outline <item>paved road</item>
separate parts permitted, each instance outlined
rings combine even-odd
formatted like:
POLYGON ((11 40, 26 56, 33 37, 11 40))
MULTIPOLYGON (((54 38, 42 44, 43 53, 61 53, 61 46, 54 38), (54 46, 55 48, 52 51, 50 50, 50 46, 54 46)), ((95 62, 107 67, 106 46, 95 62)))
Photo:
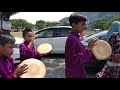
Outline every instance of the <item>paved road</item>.
MULTIPOLYGON (((43 57, 41 60, 43 61, 47 68, 46 78, 65 78, 65 64, 64 55, 48 55, 50 56, 43 57)), ((87 73, 87 78, 95 78, 95 72, 90 72, 92 73, 87 73)))

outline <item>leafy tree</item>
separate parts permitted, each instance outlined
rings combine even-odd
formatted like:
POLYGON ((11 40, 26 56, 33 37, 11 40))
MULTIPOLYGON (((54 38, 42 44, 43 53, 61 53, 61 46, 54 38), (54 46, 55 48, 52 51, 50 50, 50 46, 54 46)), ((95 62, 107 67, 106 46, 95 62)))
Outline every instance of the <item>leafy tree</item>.
POLYGON ((12 21, 11 19, 12 26, 16 27, 14 28, 24 27, 25 25, 25 20, 19 19, 13 19, 12 21))
POLYGON ((104 24, 106 24, 108 20, 106 19, 99 19, 101 20, 96 20, 98 21, 94 22, 91 28, 96 29, 94 28, 99 29, 97 28, 104 30, 105 28, 104 29, 104 24))
POLYGON ((11 21, 10 19, 12 26, 13 27, 18 30, 19 30, 19 27, 21 29, 28 28, 32 29, 33 26, 34 25, 30 23, 23 19, 12 19, 11 21))
POLYGON ((59 25, 58 24, 58 22, 47 22, 49 21, 45 22, 46 23, 46 27, 51 27, 59 25))
POLYGON ((103 25, 105 26, 103 26, 106 30, 109 29, 109 28, 114 21, 120 21, 120 14, 119 16, 115 16, 109 20, 106 24, 103 25))
POLYGON ((41 20, 40 20, 36 21, 36 22, 35 26, 39 29, 41 29, 45 27, 45 21, 41 20))

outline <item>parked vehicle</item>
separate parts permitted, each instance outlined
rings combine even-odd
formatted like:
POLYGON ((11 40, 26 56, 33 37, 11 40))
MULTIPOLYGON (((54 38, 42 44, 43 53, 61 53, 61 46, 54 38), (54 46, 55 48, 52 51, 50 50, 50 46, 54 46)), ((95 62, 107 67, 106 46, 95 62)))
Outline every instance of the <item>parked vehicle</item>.
POLYGON ((24 39, 23 38, 15 37, 16 42, 15 43, 13 50, 14 51, 12 55, 13 61, 14 59, 14 64, 18 64, 20 61, 20 56, 19 49, 19 45, 24 42, 24 39))
MULTIPOLYGON (((52 45, 53 49, 51 53, 53 53, 57 54, 55 53, 64 54, 65 50, 65 46, 66 40, 68 36, 72 30, 73 29, 69 26, 56 26, 54 27, 46 28, 41 30, 36 33, 35 34, 36 38, 34 44, 36 48, 41 44, 44 43, 48 43, 52 45)), ((100 39, 102 39, 102 37, 106 35, 107 31, 108 30, 100 32, 99 32, 95 34, 85 38, 81 43, 82 43, 84 48, 85 47, 87 46, 89 41, 94 37, 96 37, 100 39)))
POLYGON ((73 29, 69 26, 56 26, 54 27, 46 28, 41 30, 36 33, 35 34, 36 38, 34 44, 36 48, 41 44, 43 43, 47 43, 51 44, 53 48, 51 52, 53 55, 53 53, 57 54, 55 53, 60 54, 64 54, 65 48, 65 46, 66 40, 68 36, 72 30, 73 29))

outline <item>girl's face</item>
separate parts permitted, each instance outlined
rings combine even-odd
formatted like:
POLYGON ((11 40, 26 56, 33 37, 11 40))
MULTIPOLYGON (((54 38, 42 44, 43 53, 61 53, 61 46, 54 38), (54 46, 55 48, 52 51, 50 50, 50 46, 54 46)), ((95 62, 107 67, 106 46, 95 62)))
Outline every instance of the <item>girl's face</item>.
POLYGON ((34 33, 33 32, 29 32, 22 38, 24 38, 26 42, 30 43, 34 37, 34 33))
POLYGON ((72 25, 74 30, 78 33, 82 33, 86 25, 86 22, 84 21, 82 21, 76 24, 74 24, 72 25))
POLYGON ((9 57, 13 54, 13 50, 14 44, 8 43, 4 45, 5 46, 0 45, 0 55, 4 56, 9 57))

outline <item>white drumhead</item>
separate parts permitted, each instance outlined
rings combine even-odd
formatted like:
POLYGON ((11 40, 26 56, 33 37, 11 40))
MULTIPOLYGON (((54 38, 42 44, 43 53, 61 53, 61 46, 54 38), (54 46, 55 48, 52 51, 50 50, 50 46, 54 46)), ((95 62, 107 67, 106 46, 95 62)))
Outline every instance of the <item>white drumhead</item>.
POLYGON ((99 43, 92 48, 92 51, 94 55, 97 59, 102 60, 108 59, 111 55, 112 53, 112 49, 108 42, 107 42, 103 40, 99 40, 99 43))
POLYGON ((41 54, 45 54, 49 53, 52 49, 52 46, 51 45, 47 43, 45 43, 41 44, 41 45, 37 47, 37 52, 41 54))
POLYGON ((28 66, 28 72, 20 76, 20 78, 44 78, 46 74, 46 68, 44 64, 39 60, 35 59, 26 59, 28 60, 24 60, 19 66, 20 68, 23 64, 27 64, 28 66))

